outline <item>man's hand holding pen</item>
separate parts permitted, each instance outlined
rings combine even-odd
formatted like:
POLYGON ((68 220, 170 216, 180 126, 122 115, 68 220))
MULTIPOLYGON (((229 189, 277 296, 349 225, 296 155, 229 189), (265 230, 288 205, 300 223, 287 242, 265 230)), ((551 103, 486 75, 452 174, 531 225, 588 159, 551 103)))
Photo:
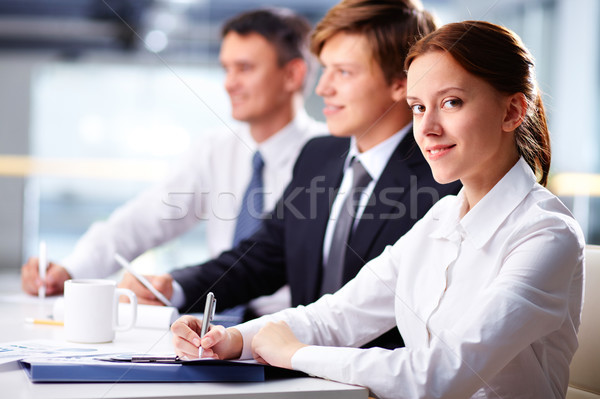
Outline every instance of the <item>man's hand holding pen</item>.
POLYGON ((113 256, 118 264, 122 266, 127 272, 119 284, 119 288, 127 288, 133 291, 137 295, 138 303, 161 306, 173 306, 170 300, 173 294, 173 277, 169 274, 165 274, 157 276, 144 276, 136 271, 123 256, 117 253, 113 256))

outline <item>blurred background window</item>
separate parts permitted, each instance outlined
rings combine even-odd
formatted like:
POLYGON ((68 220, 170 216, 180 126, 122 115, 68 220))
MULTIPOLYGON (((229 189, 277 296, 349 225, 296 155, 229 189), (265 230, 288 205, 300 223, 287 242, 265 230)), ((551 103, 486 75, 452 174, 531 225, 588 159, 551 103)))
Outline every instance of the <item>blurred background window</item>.
MULTIPOLYGON (((17 269, 26 258, 36 253, 38 240, 47 240, 50 258, 58 260, 67 255, 78 239, 94 221, 106 219, 114 209, 161 178, 193 143, 237 123, 231 119, 218 58, 221 23, 242 11, 264 6, 264 2, 250 0, 11 0, 0 0, 0 103, 0 191, 3 205, 0 209, 0 268, 17 269)), ((516 31, 536 57, 538 77, 548 111, 553 145, 552 173, 549 186, 572 210, 585 231, 587 242, 600 244, 600 187, 598 97, 600 90, 600 1, 590 0, 423 0, 425 7, 436 14, 442 24, 473 18, 500 23, 516 31)), ((207 257, 202 222, 193 231, 135 260, 148 273, 162 272, 173 266, 199 262, 207 257)), ((268 5, 292 8, 316 23, 337 0, 272 0, 268 5)), ((306 105, 310 115, 322 120, 322 100, 312 93, 306 105)))

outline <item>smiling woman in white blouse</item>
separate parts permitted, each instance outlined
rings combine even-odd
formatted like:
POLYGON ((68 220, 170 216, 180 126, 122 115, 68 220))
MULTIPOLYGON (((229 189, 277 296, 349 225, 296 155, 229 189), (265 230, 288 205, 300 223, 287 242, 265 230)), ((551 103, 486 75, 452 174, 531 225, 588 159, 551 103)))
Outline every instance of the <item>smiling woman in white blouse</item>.
POLYGON ((364 267, 357 277, 333 295, 327 295, 309 306, 286 310, 228 329, 216 326, 201 340, 195 331, 198 321, 188 316, 173 324, 175 352, 195 358, 200 343, 206 356, 224 358, 251 357, 281 367, 292 368, 329 379, 368 387, 376 396, 384 398, 563 398, 568 384, 569 363, 576 349, 582 299, 584 238, 579 227, 565 206, 545 188, 550 164, 549 136, 542 101, 536 84, 532 57, 514 32, 486 22, 468 21, 450 24, 423 38, 412 49, 405 63, 408 71, 407 98, 414 115, 414 133, 418 144, 429 163, 437 181, 444 183, 460 179, 464 187, 458 195, 444 198, 400 240, 364 267), (396 324, 407 346, 394 350, 358 348, 396 324))

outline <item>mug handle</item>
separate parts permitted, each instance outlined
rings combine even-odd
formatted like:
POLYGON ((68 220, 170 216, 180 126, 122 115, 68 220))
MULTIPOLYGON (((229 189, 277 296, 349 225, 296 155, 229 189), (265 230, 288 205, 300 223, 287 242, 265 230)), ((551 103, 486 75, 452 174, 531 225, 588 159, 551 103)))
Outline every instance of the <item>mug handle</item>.
POLYGON ((113 327, 115 331, 125 331, 131 329, 135 324, 137 317, 137 299, 136 294, 132 291, 128 289, 122 288, 115 288, 115 306, 116 308, 114 313, 115 317, 113 321, 113 327), (129 323, 124 325, 118 325, 118 305, 119 303, 118 298, 123 295, 128 297, 130 301, 131 306, 130 307, 132 313, 129 323))

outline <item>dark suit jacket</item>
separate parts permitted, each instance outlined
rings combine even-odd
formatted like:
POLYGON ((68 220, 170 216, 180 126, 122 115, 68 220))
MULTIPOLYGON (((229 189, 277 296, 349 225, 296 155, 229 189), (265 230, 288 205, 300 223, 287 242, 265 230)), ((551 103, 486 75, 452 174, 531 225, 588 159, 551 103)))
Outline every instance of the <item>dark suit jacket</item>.
MULTIPOLYGON (((343 175, 343 168, 350 142, 349 138, 319 137, 308 142, 297 159, 292 180, 272 213, 268 214, 257 232, 234 248, 203 264, 173 271, 172 275, 183 287, 187 301, 183 312, 202 312, 206 293, 211 290, 216 296, 219 310, 246 303, 251 299, 274 292, 286 283, 290 285, 293 305, 308 304, 319 298, 322 273, 322 248, 331 207, 343 175)), ((457 193, 460 187, 458 183, 440 185, 434 181, 430 169, 415 142, 411 130, 393 153, 377 183, 349 244, 345 259, 344 283, 352 279, 366 262, 379 255, 386 246, 394 243, 443 196, 457 193)))

